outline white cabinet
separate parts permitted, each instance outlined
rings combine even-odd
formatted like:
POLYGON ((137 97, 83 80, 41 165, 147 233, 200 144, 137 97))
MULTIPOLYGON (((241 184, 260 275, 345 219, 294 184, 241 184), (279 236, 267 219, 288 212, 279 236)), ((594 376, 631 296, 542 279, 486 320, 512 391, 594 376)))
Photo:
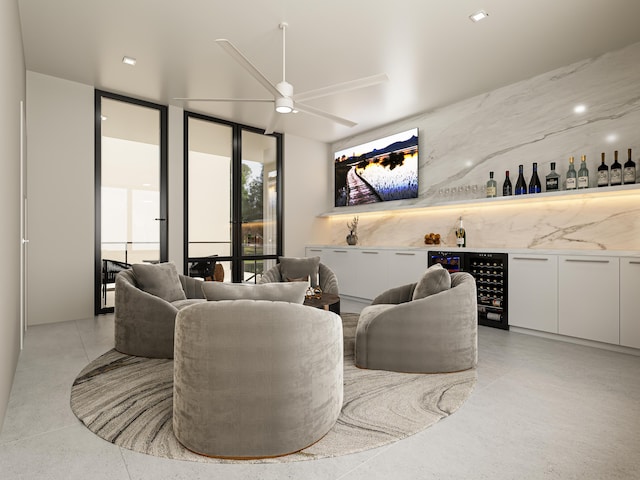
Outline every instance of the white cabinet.
POLYGON ((553 333, 558 333, 558 257, 554 255, 522 254, 514 254, 509 256, 508 311, 509 325, 553 333))
POLYGON ((356 267, 355 272, 356 280, 351 295, 364 299, 372 299, 387 289, 388 270, 389 266, 388 257, 388 251, 379 249, 369 249, 363 248, 352 252, 356 267))
POLYGON ((558 273, 559 287, 558 291, 559 313, 559 333, 568 336, 614 344, 619 344, 620 339, 619 266, 619 261, 618 257, 592 256, 563 256, 559 257, 558 273))
POLYGON ((428 267, 428 252, 419 250, 390 250, 388 259, 389 263, 388 276, 388 288, 391 288, 417 282, 421 278, 428 267))
POLYGON ((306 247, 306 255, 309 257, 320 256, 320 261, 331 269, 337 277, 339 291, 341 295, 346 295, 353 296, 357 283, 357 266, 355 261, 354 252, 348 248, 338 247, 306 247))
POLYGON ((620 259, 620 344, 629 347, 640 348, 640 258, 624 257, 620 259))

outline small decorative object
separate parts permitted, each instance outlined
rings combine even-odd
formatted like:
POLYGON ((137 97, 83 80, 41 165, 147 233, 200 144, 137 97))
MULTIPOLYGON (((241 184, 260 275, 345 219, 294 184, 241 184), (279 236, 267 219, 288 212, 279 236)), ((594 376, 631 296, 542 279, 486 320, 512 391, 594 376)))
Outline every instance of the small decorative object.
POLYGON ((356 245, 358 241, 357 231, 358 221, 359 220, 357 216, 355 216, 351 222, 347 223, 347 227, 348 227, 350 232, 348 236, 347 234, 346 240, 349 246, 350 245, 356 245))
POLYGON ((424 243, 428 245, 439 245, 440 243, 440 238, 441 238, 440 234, 433 233, 429 233, 424 236, 424 243))
POLYGON ((312 296, 317 299, 318 299, 322 298, 322 288, 321 290, 320 286, 316 286, 313 290, 314 295, 312 296))
POLYGON ((307 298, 314 298, 315 294, 314 288, 310 286, 306 289, 305 296, 307 298))

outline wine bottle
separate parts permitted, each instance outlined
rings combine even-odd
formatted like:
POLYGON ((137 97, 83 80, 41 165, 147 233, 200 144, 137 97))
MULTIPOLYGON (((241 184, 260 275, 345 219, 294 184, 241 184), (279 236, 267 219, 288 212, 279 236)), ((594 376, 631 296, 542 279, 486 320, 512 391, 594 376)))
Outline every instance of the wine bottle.
POLYGON ((503 196, 511 196, 513 193, 512 188, 512 184, 510 180, 509 173, 508 169, 505 174, 505 179, 503 185, 503 196))
POLYGON ((459 218, 459 226, 457 227, 455 232, 456 236, 456 242, 458 247, 466 247, 466 232, 463 226, 463 221, 461 215, 459 218))
POLYGON ((628 150, 628 161, 624 163, 623 180, 623 184, 632 184, 636 183, 636 165, 632 158, 632 150, 630 147, 628 150))
POLYGON ((617 186, 622 184, 622 167, 618 160, 618 153, 617 149, 614 153, 614 162, 611 166, 610 171, 610 186, 617 186))
POLYGON ((515 195, 519 195, 526 194, 527 192, 527 186, 524 178, 523 169, 523 165, 519 165, 519 175, 516 183, 515 190, 515 195))
POLYGON ((577 177, 577 189, 583 189, 588 188, 589 184, 589 174, 588 169, 586 165, 586 155, 581 155, 581 162, 577 177))
POLYGON ((497 193, 497 184, 495 180, 494 179, 494 172, 490 171, 489 175, 490 177, 486 184, 486 197, 489 198, 496 197, 497 193))
POLYGON ((551 171, 546 177, 546 191, 555 191, 559 190, 560 177, 555 170, 556 166, 556 162, 551 162, 551 171))
POLYGON ((528 191, 530 194, 535 193, 540 193, 541 191, 541 183, 537 173, 537 164, 535 161, 533 164, 533 171, 531 179, 529 183, 529 186, 528 191))
POLYGON ((576 189, 577 185, 577 175, 576 171, 574 167, 574 158, 572 155, 569 159, 569 167, 567 172, 566 183, 566 190, 571 190, 576 189))
POLYGON ((597 182, 598 187, 604 187, 609 185, 609 167, 605 163, 605 154, 603 151, 601 154, 601 165, 598 167, 597 182))

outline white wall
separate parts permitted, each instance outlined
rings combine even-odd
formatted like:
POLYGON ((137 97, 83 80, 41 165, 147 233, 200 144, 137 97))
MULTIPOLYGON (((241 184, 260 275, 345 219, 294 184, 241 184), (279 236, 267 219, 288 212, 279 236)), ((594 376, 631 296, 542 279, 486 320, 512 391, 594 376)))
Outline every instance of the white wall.
POLYGON ((20 102, 25 100, 26 96, 24 59, 17 2, 13 0, 0 2, 0 64, 2 68, 0 72, 0 172, 0 217, 2 221, 0 232, 0 303, 0 399, 0 431, 3 423, 14 374, 18 359, 20 346, 19 334, 20 328, 20 291, 19 287, 20 269, 20 188, 20 102))
POLYGON ((27 75, 28 169, 29 217, 28 320, 30 325, 93 317, 94 239, 94 91, 92 87, 28 71, 27 75))
POLYGON ((332 191, 332 165, 328 160, 331 155, 327 144, 301 137, 286 135, 284 141, 284 252, 285 256, 304 256, 304 245, 311 243, 323 243, 330 238, 324 234, 328 233, 316 221, 316 215, 326 211, 332 207, 333 196, 332 191))

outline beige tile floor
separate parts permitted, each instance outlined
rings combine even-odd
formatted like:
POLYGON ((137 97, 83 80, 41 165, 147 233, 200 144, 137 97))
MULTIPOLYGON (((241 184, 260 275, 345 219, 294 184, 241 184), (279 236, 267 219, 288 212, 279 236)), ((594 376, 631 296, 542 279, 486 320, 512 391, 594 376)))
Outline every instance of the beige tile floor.
POLYGON ((293 463, 256 465, 210 465, 161 459, 121 449, 93 435, 78 422, 69 408, 69 393, 72 380, 87 363, 113 346, 113 316, 102 316, 85 320, 30 327, 20 358, 0 439, 0 479, 58 480, 89 479, 139 480, 186 479, 346 479, 581 479, 640 479, 640 357, 521 334, 480 327, 478 383, 472 395, 457 413, 419 434, 379 449, 324 460, 293 463))

